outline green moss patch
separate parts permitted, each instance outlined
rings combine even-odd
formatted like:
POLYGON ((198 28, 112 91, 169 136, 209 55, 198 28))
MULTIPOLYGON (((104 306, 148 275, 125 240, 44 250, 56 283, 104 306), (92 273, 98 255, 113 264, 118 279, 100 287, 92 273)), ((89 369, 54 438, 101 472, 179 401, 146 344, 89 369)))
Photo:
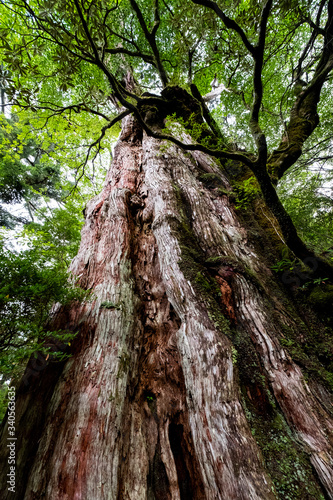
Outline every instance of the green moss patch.
POLYGON ((322 286, 318 286, 314 288, 311 292, 309 296, 309 302, 314 305, 321 315, 324 314, 331 318, 333 315, 333 285, 326 285, 322 286))
POLYGON ((260 448, 262 453, 265 465, 271 477, 279 499, 284 500, 311 500, 316 499, 325 500, 320 486, 315 478, 308 454, 304 452, 294 438, 287 424, 281 414, 274 407, 272 416, 268 418, 266 416, 258 415, 249 401, 244 399, 245 414, 250 425, 252 434, 260 448))
POLYGON ((237 349, 237 364, 242 393, 242 404, 253 436, 260 448, 266 469, 271 476, 278 498, 282 500, 315 500, 313 499, 324 500, 324 495, 313 471, 309 456, 297 441, 287 423, 284 419, 276 403, 266 378, 257 353, 251 340, 246 333, 239 333, 234 337, 233 342, 237 349))

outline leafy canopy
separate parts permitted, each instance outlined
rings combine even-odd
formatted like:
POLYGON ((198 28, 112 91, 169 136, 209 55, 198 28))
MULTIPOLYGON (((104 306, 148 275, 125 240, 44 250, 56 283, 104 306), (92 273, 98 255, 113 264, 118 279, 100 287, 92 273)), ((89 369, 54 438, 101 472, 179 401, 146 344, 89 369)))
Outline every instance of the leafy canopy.
MULTIPOLYGON (((82 113, 86 117, 92 114, 101 118, 100 128, 110 125, 120 105, 138 114, 138 105, 145 89, 159 94, 166 85, 180 85, 189 89, 193 82, 203 95, 211 90, 210 83, 216 74, 218 82, 225 85, 221 101, 214 113, 224 134, 255 153, 256 147, 255 133, 248 126, 253 107, 253 94, 260 93, 255 76, 261 80, 262 92, 260 99, 260 125, 268 139, 271 148, 277 147, 295 100, 295 94, 314 78, 323 54, 330 2, 295 2, 291 1, 261 2, 224 2, 223 11, 212 1, 168 1, 102 0, 91 2, 79 0, 15 1, 2 3, 2 23, 0 34, 4 51, 3 62, 11 73, 7 93, 14 102, 34 110, 43 117, 65 115, 70 118, 82 113), (130 69, 136 84, 130 89, 126 88, 126 75, 130 69), (256 64, 261 66, 259 75, 254 75, 256 64), (228 114, 234 118, 230 124, 225 118, 228 114), (263 62, 257 60, 262 51, 263 62), (260 29, 265 32, 260 40, 260 29)), ((330 114, 331 107, 327 101, 326 112, 330 114)), ((331 100, 329 89, 324 95, 331 100)), ((329 88, 326 80, 324 87, 329 88)))

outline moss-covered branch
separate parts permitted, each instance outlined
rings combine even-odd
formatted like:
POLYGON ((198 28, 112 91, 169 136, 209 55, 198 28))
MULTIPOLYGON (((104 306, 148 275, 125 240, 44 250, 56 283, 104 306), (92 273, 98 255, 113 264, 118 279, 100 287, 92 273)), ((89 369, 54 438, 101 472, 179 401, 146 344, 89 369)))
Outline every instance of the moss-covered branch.
POLYGON ((268 169, 272 177, 276 181, 281 178, 288 168, 290 168, 298 159, 301 155, 304 142, 312 133, 319 124, 319 118, 317 110, 323 85, 333 68, 333 0, 329 0, 327 10, 328 16, 325 28, 325 34, 323 42, 322 54, 316 68, 313 79, 297 97, 291 111, 289 121, 278 148, 273 152, 268 161, 268 169))

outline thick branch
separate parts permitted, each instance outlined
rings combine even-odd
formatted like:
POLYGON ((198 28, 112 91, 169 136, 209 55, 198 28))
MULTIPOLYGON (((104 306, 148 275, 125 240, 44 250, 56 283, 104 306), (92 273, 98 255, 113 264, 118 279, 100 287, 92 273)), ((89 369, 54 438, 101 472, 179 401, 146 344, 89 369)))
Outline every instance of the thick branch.
MULTIPOLYGON (((168 134, 160 133, 153 130, 145 123, 140 115, 139 121, 145 131, 148 135, 161 140, 168 140, 173 143, 180 147, 181 149, 189 151, 200 151, 216 158, 221 158, 228 159, 241 162, 250 167, 250 169, 253 165, 253 163, 246 155, 239 153, 231 153, 221 150, 214 150, 202 145, 197 143, 191 144, 187 144, 168 134)), ((137 113, 135 117, 138 117, 137 113)))
POLYGON ((259 124, 259 114, 263 96, 262 73, 265 46, 267 23, 269 14, 272 4, 272 0, 268 0, 263 8, 260 22, 258 42, 255 48, 254 60, 255 62, 253 80, 253 93, 254 91, 252 110, 249 124, 251 132, 256 143, 258 151, 258 156, 262 164, 262 168, 266 168, 267 152, 267 144, 265 135, 262 131, 259 124))
POLYGON ((156 64, 163 86, 166 87, 168 83, 168 78, 160 57, 159 51, 157 47, 155 36, 160 23, 158 4, 158 0, 155 0, 155 20, 153 28, 151 32, 149 31, 145 21, 142 13, 136 1, 137 0, 130 0, 131 5, 136 14, 137 18, 139 22, 146 39, 151 47, 153 52, 156 64))
POLYGON ((200 103, 202 111, 203 116, 209 126, 214 134, 219 138, 222 139, 223 137, 218 125, 215 120, 212 116, 207 106, 196 85, 195 84, 191 84, 191 88, 192 94, 200 103))
POLYGON ((317 66, 313 79, 305 89, 298 96, 291 110, 289 122, 278 149, 273 152, 269 159, 269 170, 272 176, 277 180, 281 178, 288 168, 290 168, 298 159, 301 155, 304 142, 312 133, 319 124, 319 117, 317 113, 317 108, 320 98, 321 91, 324 83, 333 68, 333 0, 329 0, 328 5, 328 17, 325 29, 325 35, 322 54, 317 66))
POLYGON ((252 169, 260 186, 264 198, 266 203, 278 221, 283 237, 287 245, 299 259, 303 260, 310 257, 314 259, 317 263, 316 276, 325 276, 332 280, 333 280, 333 267, 325 260, 318 256, 307 247, 298 235, 292 219, 284 207, 272 183, 268 172, 264 169, 262 169, 260 164, 253 164, 252 169))
POLYGON ((202 96, 203 101, 205 102, 209 102, 216 98, 225 90, 229 93, 229 89, 225 87, 225 85, 224 84, 220 84, 210 92, 202 96))
POLYGON ((145 54, 139 51, 132 51, 123 47, 119 47, 115 48, 106 48, 104 52, 112 55, 119 54, 124 54, 132 57, 136 57, 140 58, 144 61, 156 67, 155 61, 154 60, 152 56, 148 54, 145 54))
POLYGON ((155 38, 157 31, 160 25, 160 20, 159 9, 158 0, 155 0, 155 15, 154 24, 151 32, 151 36, 155 38))
POLYGON ((270 10, 272 4, 272 0, 268 0, 266 4, 263 9, 260 23, 258 43, 255 48, 254 61, 255 59, 254 75, 253 79, 254 85, 254 96, 253 107, 251 116, 251 120, 258 122, 260 108, 262 100, 263 93, 262 78, 262 73, 264 54, 266 35, 267 23, 270 10))

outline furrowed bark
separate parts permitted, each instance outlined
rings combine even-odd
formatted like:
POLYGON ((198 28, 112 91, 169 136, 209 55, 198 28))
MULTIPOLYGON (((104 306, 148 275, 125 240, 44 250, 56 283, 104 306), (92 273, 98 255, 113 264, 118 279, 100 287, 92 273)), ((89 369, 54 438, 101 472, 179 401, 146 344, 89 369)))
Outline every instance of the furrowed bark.
MULTIPOLYGON (((328 413, 324 389, 317 393, 280 343, 284 326, 297 331, 299 318, 288 309, 288 298, 283 295, 265 260, 265 251, 251 241, 249 229, 240 221, 229 200, 230 185, 213 160, 200 152, 186 153, 176 147, 146 136, 132 118, 126 116, 119 144, 102 193, 88 204, 79 255, 72 262, 72 270, 84 288, 93 290, 92 301, 57 312, 54 325, 80 332, 73 346, 73 355, 63 366, 50 363, 19 388, 17 404, 18 461, 16 498, 128 500, 163 499, 177 500, 196 499, 281 499, 272 482, 270 464, 253 419, 261 412, 273 424, 273 417, 283 420, 290 445, 299 453, 304 448, 307 462, 304 494, 295 498, 320 498, 325 489, 328 498, 333 498, 332 444, 332 417, 328 413), (244 369, 250 357, 261 360, 250 369, 257 372, 261 383, 249 380, 244 369), (235 345, 241 358, 236 363, 235 345), (210 185, 206 178, 213 179, 218 183, 210 185)), ((6 490, 6 469, 5 465, 0 475, 4 500, 14 496, 6 490)), ((6 422, 2 429, 1 458, 6 465, 6 422)))

